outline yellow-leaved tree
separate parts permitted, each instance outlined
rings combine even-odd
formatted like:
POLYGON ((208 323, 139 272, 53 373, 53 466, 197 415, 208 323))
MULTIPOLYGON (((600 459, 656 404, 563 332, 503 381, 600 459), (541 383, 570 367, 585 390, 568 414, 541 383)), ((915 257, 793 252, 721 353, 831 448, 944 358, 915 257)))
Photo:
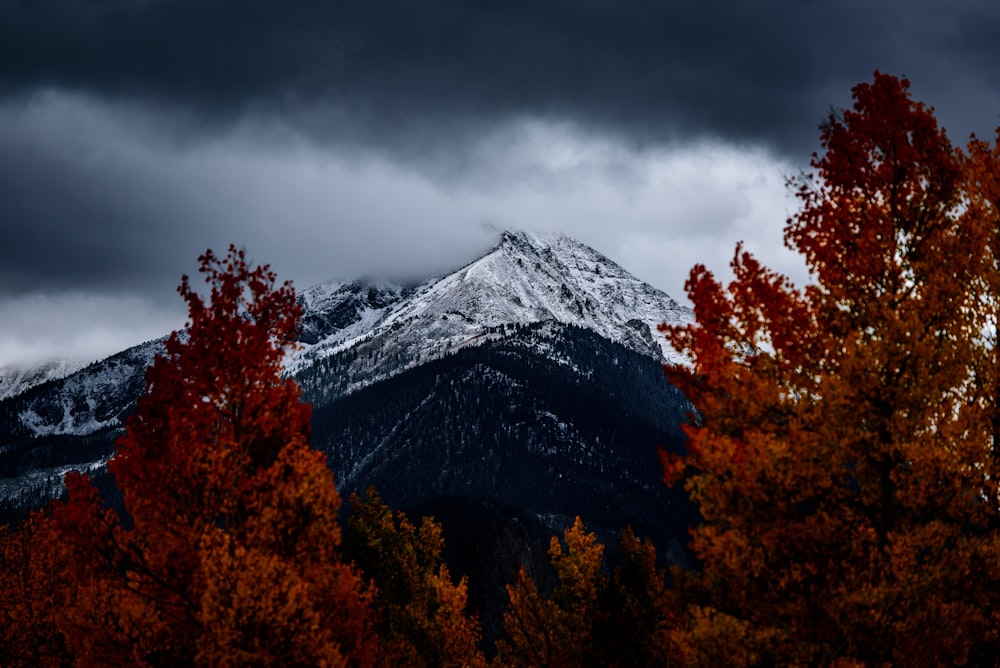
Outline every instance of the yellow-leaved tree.
POLYGON ((486 666, 486 661, 479 647, 481 633, 478 618, 468 611, 467 579, 462 578, 455 584, 443 559, 444 541, 440 524, 425 516, 418 528, 400 511, 393 512, 372 488, 363 498, 353 493, 350 499, 351 513, 346 528, 345 552, 374 585, 374 605, 380 639, 378 665, 385 666, 476 668, 486 666))
POLYGON ((674 635, 682 623, 674 598, 667 586, 664 572, 657 567, 655 550, 650 542, 640 542, 629 528, 622 533, 620 561, 609 577, 604 570, 604 547, 578 517, 563 533, 561 542, 557 536, 550 540, 549 557, 558 582, 550 596, 544 596, 526 569, 522 567, 516 583, 507 587, 510 604, 503 621, 508 638, 499 642, 496 665, 517 668, 543 666, 568 668, 621 666, 659 668, 681 665, 674 635))

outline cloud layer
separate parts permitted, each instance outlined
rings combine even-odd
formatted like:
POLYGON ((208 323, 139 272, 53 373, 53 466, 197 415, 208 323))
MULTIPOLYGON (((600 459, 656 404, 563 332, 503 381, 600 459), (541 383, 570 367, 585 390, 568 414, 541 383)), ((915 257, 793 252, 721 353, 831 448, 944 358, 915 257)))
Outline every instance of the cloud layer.
POLYGON ((0 2, 0 366, 39 357, 18 343, 31 328, 55 356, 89 357, 101 353, 68 334, 71 329, 122 334, 89 338, 111 342, 149 338, 146 324, 182 321, 174 286, 203 250, 238 243, 301 287, 332 277, 385 273, 409 278, 447 271, 487 248, 500 228, 557 229, 578 237, 678 298, 689 267, 698 261, 724 272, 736 241, 742 239, 769 263, 803 282, 802 263, 781 248, 781 226, 795 207, 782 181, 805 167, 817 144, 817 126, 832 107, 850 106, 850 88, 877 69, 911 77, 915 97, 931 104, 958 144, 972 131, 988 136, 1000 121, 1000 4, 985 2, 774 0, 753 3, 574 0, 325 2, 272 3, 261 0, 101 0, 73 2, 0 2))
POLYGON ((845 1, 686 2, 585 0, 476 2, 462 0, 359 2, 232 0, 107 0, 72 3, 44 1, 3 3, 0 9, 0 83, 8 95, 50 87, 139 102, 168 113, 184 115, 191 128, 209 132, 249 115, 279 119, 321 138, 378 145, 421 159, 439 151, 442 138, 464 140, 513 117, 566 119, 643 145, 704 136, 736 143, 763 143, 798 158, 815 137, 815 126, 830 104, 846 105, 850 87, 877 69, 914 77, 917 94, 933 97, 950 126, 964 134, 981 124, 980 109, 997 109, 1000 6, 988 0, 943 4, 929 0, 845 1))

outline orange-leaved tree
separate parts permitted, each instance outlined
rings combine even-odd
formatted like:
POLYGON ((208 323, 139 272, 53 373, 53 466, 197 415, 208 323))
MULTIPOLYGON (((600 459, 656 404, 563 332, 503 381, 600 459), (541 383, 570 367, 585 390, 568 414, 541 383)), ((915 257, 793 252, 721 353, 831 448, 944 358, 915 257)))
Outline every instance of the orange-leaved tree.
POLYGON ((704 266, 695 266, 686 287, 697 317, 695 324, 663 328, 671 342, 691 360, 667 371, 694 404, 685 457, 663 456, 668 483, 683 479, 704 520, 693 532, 693 547, 703 566, 689 584, 689 625, 684 641, 692 664, 828 664, 836 661, 917 666, 992 662, 1000 650, 1000 419, 997 345, 998 281, 997 150, 975 141, 967 153, 953 147, 929 108, 911 99, 908 82, 876 72, 874 80, 853 88, 853 108, 831 116, 821 130, 823 153, 812 158, 813 174, 793 180, 802 209, 786 223, 785 243, 804 256, 813 282, 800 291, 738 247, 732 265, 734 279, 725 289, 704 266))
POLYGON ((308 446, 310 412, 294 382, 283 376, 283 359, 295 341, 301 313, 290 284, 278 285, 269 267, 249 265, 244 251, 232 247, 223 259, 209 251, 200 258, 200 270, 211 290, 207 301, 183 278, 179 291, 190 309, 187 329, 172 334, 147 374, 147 388, 108 466, 124 496, 125 516, 104 507, 94 486, 83 476, 69 476, 69 501, 54 508, 53 516, 72 578, 79 583, 77 599, 56 618, 76 661, 88 665, 371 665, 376 652, 365 590, 356 570, 339 559, 338 494, 323 455, 308 446))
POLYGON ((400 511, 393 512, 372 488, 363 498, 353 493, 350 498, 351 514, 347 522, 344 551, 375 586, 374 602, 380 639, 378 664, 384 666, 428 666, 470 668, 487 665, 485 659, 478 647, 481 637, 479 619, 467 612, 468 600, 466 577, 454 584, 443 560, 444 541, 441 526, 432 518, 424 517, 418 528, 400 511))
POLYGON ((573 525, 564 531, 562 543, 556 536, 551 539, 549 555, 558 583, 550 597, 544 597, 525 568, 520 569, 517 582, 507 587, 510 605, 503 618, 508 638, 499 642, 495 665, 515 667, 551 666, 556 667, 599 666, 662 667, 682 665, 674 636, 681 623, 681 617, 675 610, 674 598, 667 587, 664 573, 657 567, 655 550, 650 542, 640 542, 629 527, 622 534, 620 562, 609 578, 603 571, 604 547, 577 517, 573 525))
POLYGON ((601 571, 604 548, 591 533, 585 531, 582 522, 578 516, 573 525, 564 532, 565 550, 557 537, 551 539, 549 553, 552 564, 559 582, 550 599, 544 598, 526 569, 522 565, 516 583, 507 587, 511 605, 504 616, 504 623, 509 639, 498 644, 500 666, 580 666, 593 652, 592 624, 595 620, 599 595, 605 580, 601 571))

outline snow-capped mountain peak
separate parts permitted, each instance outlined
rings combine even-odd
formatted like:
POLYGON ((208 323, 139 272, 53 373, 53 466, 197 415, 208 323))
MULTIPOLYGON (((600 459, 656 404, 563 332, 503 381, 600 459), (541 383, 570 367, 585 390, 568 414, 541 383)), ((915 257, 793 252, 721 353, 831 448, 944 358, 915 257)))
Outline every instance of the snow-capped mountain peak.
MULTIPOLYGON (((491 250, 450 274, 415 285, 403 285, 380 279, 323 283, 299 293, 303 311, 302 347, 289 362, 288 374, 298 376, 318 362, 344 353, 354 360, 341 366, 338 393, 351 391, 466 347, 503 337, 505 328, 548 322, 587 329, 649 357, 665 361, 681 359, 655 330, 659 322, 690 322, 692 313, 661 291, 647 285, 597 251, 565 235, 505 231, 491 250)), ((21 426, 33 434, 84 434, 121 425, 122 413, 141 391, 144 371, 162 344, 152 342, 111 357, 51 383, 46 389, 10 395, 8 401, 18 401, 17 413, 21 426)))
MULTIPOLYGON (((655 369, 655 362, 680 359, 655 330, 659 322, 689 323, 693 314, 664 293, 639 280, 599 252, 564 235, 505 232, 491 250, 453 272, 415 286, 377 279, 324 283, 300 292, 303 320, 300 350, 290 357, 286 371, 299 382, 308 401, 321 409, 347 397, 368 387, 386 387, 424 364, 445 370, 452 361, 493 354, 539 359, 576 377, 586 377, 595 361, 567 343, 571 341, 608 340, 608 346, 595 345, 595 353, 617 367, 619 358, 643 359, 655 369)), ((72 373, 0 400, 0 450, 9 457, 0 479, 0 502, 36 498, 56 488, 67 469, 97 470, 111 450, 110 446, 143 391, 145 371, 163 347, 161 339, 137 346, 72 373), (56 451, 49 447, 54 442, 76 444, 56 451)), ((499 371, 476 365, 461 372, 462 382, 508 382, 499 371)), ((369 456, 358 450, 359 459, 342 462, 342 473, 348 481, 369 456)))
POLYGON ((322 339, 315 328, 303 339, 307 345, 297 364, 308 364, 310 359, 326 356, 363 343, 394 351, 394 359, 426 360, 480 340, 493 329, 505 325, 522 325, 549 320, 585 328, 642 353, 670 361, 679 357, 655 331, 659 322, 690 322, 691 312, 661 291, 647 285, 597 251, 565 235, 503 232, 496 246, 481 257, 449 274, 411 289, 384 283, 333 284, 316 288, 302 299, 305 304, 320 307, 305 319, 332 325, 322 339), (343 319, 318 315, 325 312, 350 313, 351 317, 343 319))

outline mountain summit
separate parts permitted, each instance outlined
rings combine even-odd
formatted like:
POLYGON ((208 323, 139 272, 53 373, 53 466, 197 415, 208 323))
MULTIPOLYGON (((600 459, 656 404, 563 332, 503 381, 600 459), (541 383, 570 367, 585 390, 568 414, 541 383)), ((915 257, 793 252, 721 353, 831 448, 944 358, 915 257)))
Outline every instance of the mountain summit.
MULTIPOLYGON (((570 502, 586 487, 589 497, 602 499, 605 526, 621 521, 653 525, 648 505, 662 503, 656 445, 680 442, 679 424, 687 403, 662 377, 659 365, 679 358, 655 331, 659 322, 690 322, 692 312, 596 251, 564 235, 504 232, 493 249, 450 274, 412 286, 375 279, 322 283, 299 293, 304 313, 300 348, 286 366, 314 407, 314 445, 327 452, 341 487, 348 491, 376 484, 388 500, 413 507, 430 501, 429 495, 456 495, 508 504, 534 516, 564 517, 573 512, 570 502), (523 487, 529 479, 537 490, 523 487)), ((144 386, 144 372, 163 344, 157 340, 132 348, 66 376, 30 388, 0 402, 0 505, 14 511, 36 504, 59 489, 59 481, 69 468, 100 470, 144 386)))
POLYGON ((395 355, 413 364, 477 343, 494 328, 550 321, 587 329, 645 355, 673 362, 680 358, 655 331, 659 322, 690 322, 691 312, 661 291, 637 279, 607 257, 562 233, 541 235, 504 231, 497 245, 486 254, 446 276, 409 287, 378 280, 323 284, 304 291, 301 297, 305 310, 303 339, 306 345, 292 369, 308 366, 312 360, 364 343, 392 350, 395 355))
MULTIPOLYGON (((680 427, 690 405, 663 377, 662 363, 680 358, 655 331, 659 322, 691 322, 691 312, 593 249, 564 235, 506 232, 490 251, 448 275, 408 286, 380 279, 325 283, 300 292, 303 321, 299 350, 287 361, 287 371, 302 387, 305 400, 312 404, 312 446, 324 452, 343 496, 374 486, 389 505, 417 516, 434 515, 442 524, 455 573, 470 575, 470 598, 483 613, 488 634, 498 632, 506 603, 503 585, 512 581, 522 563, 543 574, 549 537, 567 528, 577 515, 610 546, 626 525, 653 541, 670 562, 688 563, 687 530, 697 517, 682 491, 664 487, 657 447, 679 452, 684 438, 680 427)), ((144 388, 144 371, 163 347, 160 340, 129 349, 69 375, 36 385, 0 402, 0 521, 8 520, 60 493, 63 475, 70 469, 90 471, 108 500, 119 494, 103 466, 144 388)))

